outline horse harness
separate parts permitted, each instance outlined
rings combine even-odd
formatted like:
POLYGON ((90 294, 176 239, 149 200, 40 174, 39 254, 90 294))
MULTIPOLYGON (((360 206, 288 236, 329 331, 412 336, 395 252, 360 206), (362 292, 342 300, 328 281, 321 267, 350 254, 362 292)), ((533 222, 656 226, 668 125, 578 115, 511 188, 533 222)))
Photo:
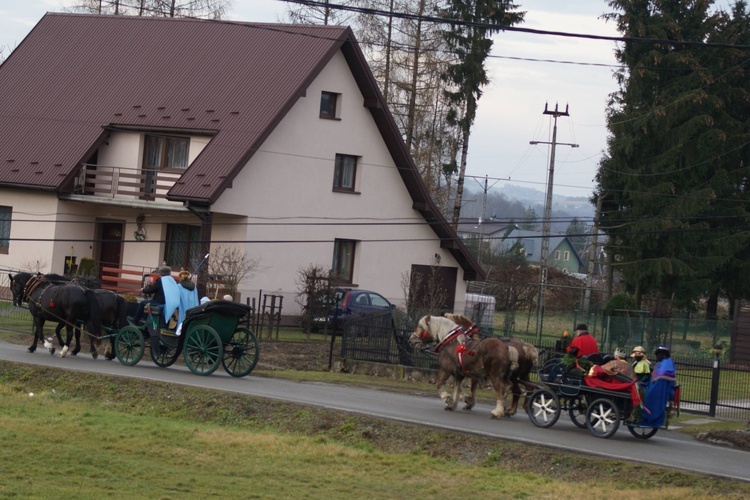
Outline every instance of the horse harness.
MULTIPOLYGON (((51 289, 53 285, 62 284, 61 283, 46 279, 45 275, 41 274, 38 274, 31 277, 24 287, 22 298, 22 300, 28 303, 32 302, 32 296, 33 292, 43 286, 40 292, 39 298, 33 302, 37 307, 43 308, 43 303, 44 295, 47 290, 51 289)), ((68 323, 65 319, 48 310, 46 313, 56 318, 57 321, 67 325, 68 323)), ((55 308, 54 299, 50 299, 48 306, 51 310, 55 308)), ((80 290, 85 290, 80 284, 74 283, 69 284, 77 286, 80 290)))
POLYGON ((462 335, 464 335, 469 338, 469 341, 458 341, 456 348, 457 358, 457 369, 464 374, 470 373, 470 370, 465 367, 464 362, 464 355, 475 356, 475 351, 472 349, 467 350, 467 344, 471 343, 472 345, 481 341, 482 340, 476 341, 472 338, 479 330, 478 324, 473 324, 466 328, 459 326, 450 331, 446 337, 436 346, 435 351, 438 353, 448 344, 462 335))

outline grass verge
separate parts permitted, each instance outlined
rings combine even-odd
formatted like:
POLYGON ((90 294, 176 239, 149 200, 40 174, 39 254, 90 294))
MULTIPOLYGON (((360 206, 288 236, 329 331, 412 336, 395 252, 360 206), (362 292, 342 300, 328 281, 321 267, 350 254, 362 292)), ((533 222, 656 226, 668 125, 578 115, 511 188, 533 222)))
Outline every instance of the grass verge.
POLYGON ((162 498, 209 496, 255 498, 403 498, 575 498, 585 491, 587 496, 617 495, 619 499, 656 495, 661 498, 748 498, 750 485, 640 464, 597 458, 595 466, 588 456, 341 413, 247 396, 157 382, 88 374, 0 362, 0 496, 87 498, 97 497, 162 498))

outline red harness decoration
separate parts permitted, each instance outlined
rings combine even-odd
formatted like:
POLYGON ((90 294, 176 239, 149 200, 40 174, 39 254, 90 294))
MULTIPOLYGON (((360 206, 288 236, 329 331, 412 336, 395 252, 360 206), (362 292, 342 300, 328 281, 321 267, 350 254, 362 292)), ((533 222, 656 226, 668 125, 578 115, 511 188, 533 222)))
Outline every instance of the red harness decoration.
MULTIPOLYGON (((462 327, 458 326, 449 332, 447 336, 436 346, 436 352, 440 352, 446 345, 461 335, 472 336, 478 329, 474 329, 475 324, 466 331, 462 327)), ((476 355, 474 350, 467 350, 466 343, 461 342, 457 344, 456 349, 458 366, 461 372, 467 374, 471 371, 464 367, 464 355, 472 356, 476 355)))
POLYGON ((437 345, 435 350, 439 353, 443 347, 460 335, 464 334, 464 330, 459 326, 450 331, 446 337, 437 345))

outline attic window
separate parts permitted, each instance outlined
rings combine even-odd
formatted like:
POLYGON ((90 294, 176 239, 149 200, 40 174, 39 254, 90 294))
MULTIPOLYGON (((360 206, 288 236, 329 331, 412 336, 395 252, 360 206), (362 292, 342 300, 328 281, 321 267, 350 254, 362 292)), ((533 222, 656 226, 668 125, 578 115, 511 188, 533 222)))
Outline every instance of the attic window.
POLYGON ((184 169, 188 167, 189 138, 183 137, 173 137, 147 134, 145 137, 145 143, 143 163, 143 168, 151 170, 176 169, 184 169))
POLYGON ((329 119, 339 119, 340 117, 339 94, 331 92, 323 91, 321 95, 320 108, 320 118, 329 119))

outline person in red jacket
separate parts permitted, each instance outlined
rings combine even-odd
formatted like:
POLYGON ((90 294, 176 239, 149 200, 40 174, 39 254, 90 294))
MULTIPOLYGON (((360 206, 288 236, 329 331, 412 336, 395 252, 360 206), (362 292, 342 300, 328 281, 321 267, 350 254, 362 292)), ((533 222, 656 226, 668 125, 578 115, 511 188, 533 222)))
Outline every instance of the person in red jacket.
POLYGON ((570 345, 567 350, 570 353, 572 348, 577 348, 577 357, 587 356, 591 354, 595 354, 599 353, 598 343, 589 333, 585 324, 580 324, 575 327, 576 337, 572 340, 570 345))

